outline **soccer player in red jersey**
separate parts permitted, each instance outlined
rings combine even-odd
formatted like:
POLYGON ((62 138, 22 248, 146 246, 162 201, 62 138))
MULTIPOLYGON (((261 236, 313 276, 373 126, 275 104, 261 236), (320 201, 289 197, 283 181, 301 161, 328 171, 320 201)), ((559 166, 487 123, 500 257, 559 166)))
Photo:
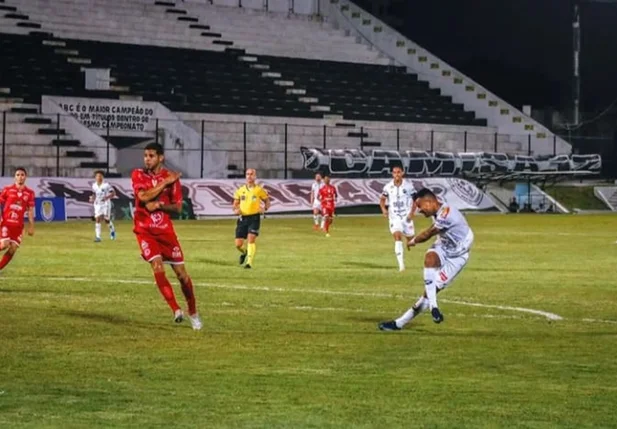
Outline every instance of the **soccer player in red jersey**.
POLYGON ((188 317, 194 330, 199 330, 203 327, 196 308, 196 303, 192 281, 185 268, 183 253, 170 217, 170 213, 180 213, 182 208, 182 191, 178 173, 163 168, 164 156, 163 147, 157 143, 151 143, 144 148, 144 160, 145 168, 133 170, 131 178, 135 196, 134 231, 144 260, 150 263, 158 288, 174 314, 174 320, 177 324, 183 321, 184 315, 177 302, 171 285, 165 274, 164 262, 170 264, 180 283, 182 291, 188 303, 188 317))
POLYGON ((335 206, 337 195, 336 188, 330 184, 330 179, 329 175, 324 175, 323 178, 324 186, 319 191, 319 199, 321 203, 322 213, 322 230, 326 233, 326 237, 330 237, 329 230, 332 223, 335 210, 335 206))
POLYGON ((29 222, 27 232, 31 237, 34 233, 34 218, 35 196, 34 191, 25 185, 27 174, 25 168, 17 168, 15 172, 15 183, 4 188, 0 194, 0 207, 2 208, 0 222, 0 251, 6 250, 0 262, 0 271, 3 270, 12 259, 21 243, 24 226, 24 216, 27 212, 29 222))

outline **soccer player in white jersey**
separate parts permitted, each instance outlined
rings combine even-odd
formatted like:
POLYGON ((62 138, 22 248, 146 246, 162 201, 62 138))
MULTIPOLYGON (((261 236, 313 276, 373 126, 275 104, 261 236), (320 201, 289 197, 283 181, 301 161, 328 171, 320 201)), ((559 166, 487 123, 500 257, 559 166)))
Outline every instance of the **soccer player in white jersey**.
POLYGON ((110 184, 104 181, 104 173, 101 171, 95 171, 95 182, 92 186, 93 194, 90 198, 90 202, 93 203, 94 208, 95 226, 95 242, 101 242, 101 224, 103 220, 108 224, 111 240, 115 240, 116 236, 114 225, 111 219, 111 208, 112 204, 111 199, 116 196, 114 189, 110 184))
POLYGON ((415 191, 412 185, 403 178, 403 169, 399 166, 395 166, 392 171, 393 180, 384 186, 383 192, 380 198, 380 206, 384 217, 389 218, 390 231, 395 241, 394 250, 399 267, 400 272, 405 271, 403 237, 412 237, 414 234, 414 226, 412 218, 414 209, 413 198, 415 191))
POLYGON ((319 199, 319 191, 324 185, 322 178, 320 174, 315 174, 315 181, 312 185, 311 190, 310 202, 312 207, 314 224, 313 229, 315 230, 319 230, 321 221, 321 203, 319 199))
POLYGON ((437 302, 437 293, 446 288, 463 269, 467 263, 474 238, 474 235, 462 213, 454 207, 439 201, 433 192, 428 189, 421 189, 413 198, 419 211, 427 217, 433 217, 433 225, 409 240, 408 247, 412 247, 428 240, 434 236, 438 237, 434 244, 426 251, 424 265, 424 275, 425 289, 424 293, 415 304, 398 319, 379 323, 379 329, 386 331, 400 330, 415 317, 424 311, 430 309, 434 323, 441 323, 444 319, 437 302))

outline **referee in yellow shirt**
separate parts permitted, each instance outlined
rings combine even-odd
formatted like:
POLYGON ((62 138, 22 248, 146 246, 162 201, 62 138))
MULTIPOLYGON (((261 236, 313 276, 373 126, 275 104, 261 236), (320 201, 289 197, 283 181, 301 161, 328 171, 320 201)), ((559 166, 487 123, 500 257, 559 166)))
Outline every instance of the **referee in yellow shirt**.
POLYGON ((234 194, 233 209, 234 213, 239 216, 237 223, 235 235, 235 244, 241 255, 239 259, 240 265, 245 264, 244 268, 250 269, 252 266, 256 250, 255 240, 259 234, 261 215, 270 208, 270 201, 267 191, 259 185, 255 184, 256 178, 256 169, 246 169, 246 184, 237 189, 234 194), (245 250, 244 246, 244 242, 248 237, 248 243, 245 250))

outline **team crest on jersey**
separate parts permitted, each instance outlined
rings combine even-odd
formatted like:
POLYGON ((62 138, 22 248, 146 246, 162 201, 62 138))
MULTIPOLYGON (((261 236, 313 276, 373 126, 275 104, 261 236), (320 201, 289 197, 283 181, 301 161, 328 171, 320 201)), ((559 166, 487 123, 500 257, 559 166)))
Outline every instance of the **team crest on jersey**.
POLYGON ((450 208, 449 207, 445 207, 440 216, 440 217, 444 219, 448 216, 450 212, 450 208))
POLYGON ((159 212, 155 212, 155 213, 150 214, 150 217, 153 223, 153 224, 158 225, 163 221, 163 214, 159 212))
POLYGON ((175 246, 172 250, 172 257, 175 258, 180 258, 182 257, 182 253, 180 248, 177 246, 175 246))
POLYGON ((146 241, 142 241, 141 244, 141 246, 142 250, 146 250, 148 247, 148 243, 146 241))
POLYGON ((51 222, 54 218, 54 207, 52 201, 48 200, 44 200, 42 203, 41 208, 41 215, 42 219, 46 222, 51 222))
POLYGON ((8 235, 8 229, 7 227, 3 227, 2 230, 2 236, 5 237, 8 235))

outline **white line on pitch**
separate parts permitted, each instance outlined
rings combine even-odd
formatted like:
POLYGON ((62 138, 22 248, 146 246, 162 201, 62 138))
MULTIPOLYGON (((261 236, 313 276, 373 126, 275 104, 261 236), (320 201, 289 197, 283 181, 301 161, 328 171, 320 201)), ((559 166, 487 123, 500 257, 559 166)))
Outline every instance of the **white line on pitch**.
MULTIPOLYGON (((322 289, 297 289, 293 288, 289 289, 277 287, 247 286, 243 285, 227 285, 208 283, 195 283, 195 286, 233 290, 243 290, 273 292, 290 293, 303 293, 329 295, 351 296, 408 299, 404 296, 382 293, 355 292, 324 290, 322 289)), ((520 312, 538 315, 546 318, 550 320, 563 320, 563 317, 553 313, 520 307, 493 305, 462 301, 443 299, 442 302, 466 306, 497 309, 502 310, 520 312)), ((107 279, 80 277, 40 277, 38 278, 54 281, 89 282, 93 281, 109 283, 130 284, 141 284, 148 285, 153 284, 153 281, 143 280, 112 279, 107 279)), ((26 279, 30 279, 27 277, 11 277, 17 280, 26 279)))

